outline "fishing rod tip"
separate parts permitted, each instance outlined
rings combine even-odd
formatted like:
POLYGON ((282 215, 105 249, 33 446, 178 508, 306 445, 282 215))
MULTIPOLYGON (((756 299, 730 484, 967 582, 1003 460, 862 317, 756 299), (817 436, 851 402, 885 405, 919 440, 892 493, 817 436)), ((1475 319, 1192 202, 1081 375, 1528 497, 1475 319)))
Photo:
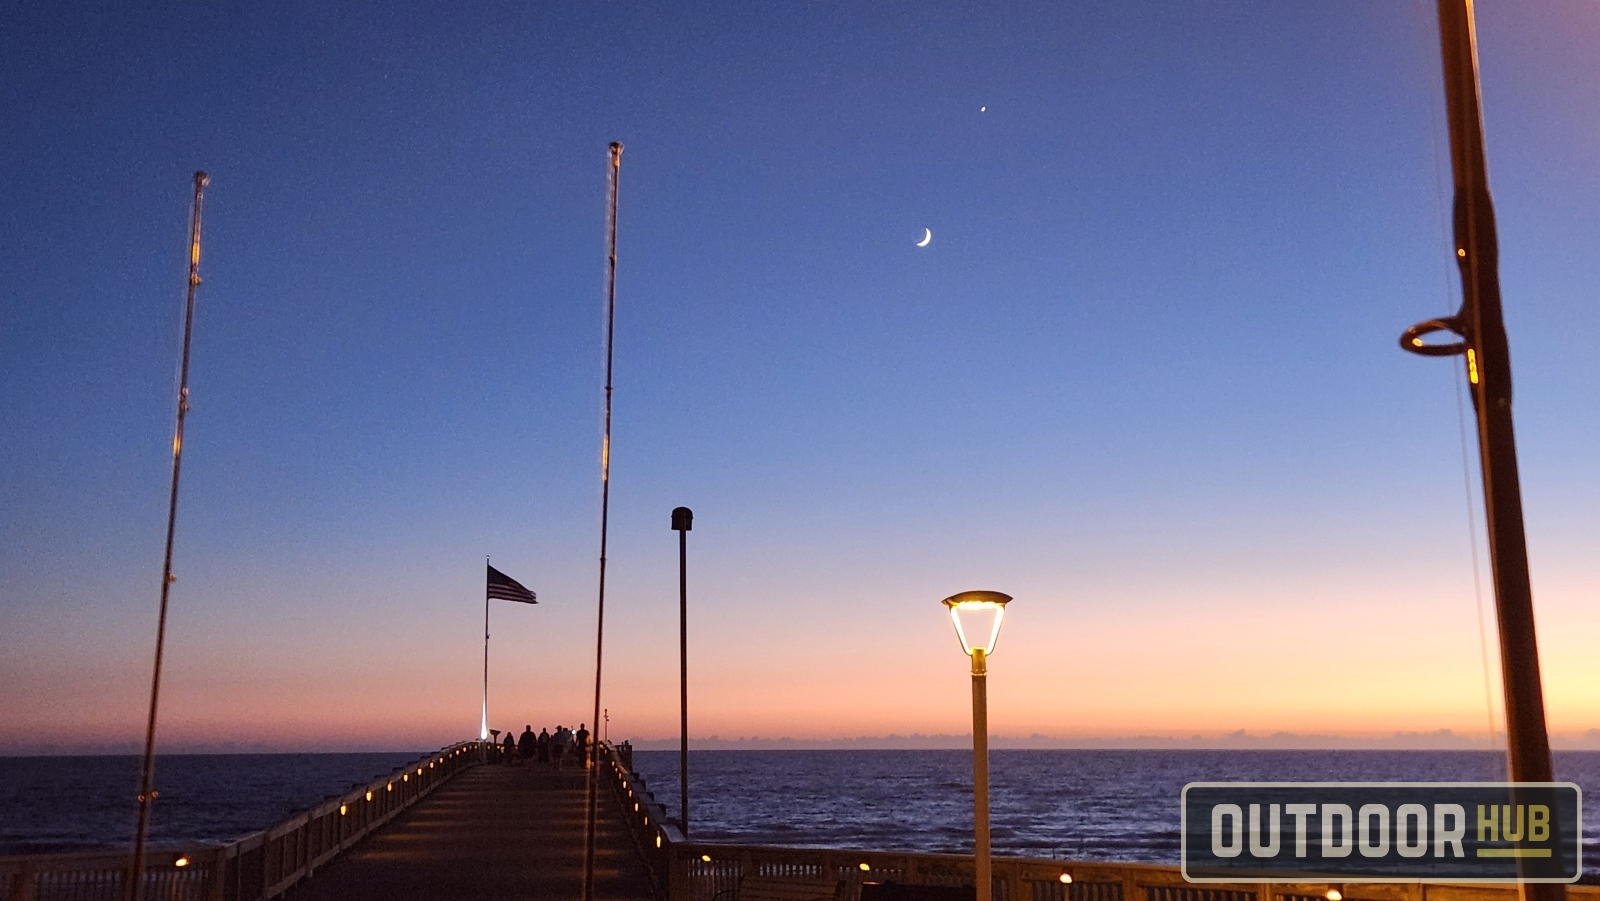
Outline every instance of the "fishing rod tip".
POLYGON ((609 146, 613 155, 620 155, 623 150, 623 143, 614 141, 609 146))
POLYGON ((199 187, 206 187, 209 183, 209 175, 203 171, 197 171, 194 176, 195 184, 199 187))

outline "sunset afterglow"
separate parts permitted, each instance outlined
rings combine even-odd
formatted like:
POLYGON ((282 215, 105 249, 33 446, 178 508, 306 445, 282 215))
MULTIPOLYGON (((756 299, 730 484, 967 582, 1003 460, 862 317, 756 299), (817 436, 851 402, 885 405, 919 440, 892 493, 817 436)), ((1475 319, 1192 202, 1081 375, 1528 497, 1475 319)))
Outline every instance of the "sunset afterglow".
MULTIPOLYGON (((477 16, 325 5, 228 9, 216 16, 153 8, 20 11, 0 34, 6 134, 1 172, 0 754, 136 752, 144 735, 167 509, 192 172, 210 172, 159 734, 161 750, 432 749, 479 734, 485 558, 538 594, 538 605, 494 602, 487 727, 564 726, 675 748, 678 729, 678 541, 669 512, 686 504, 691 735, 702 746, 963 746, 972 721, 968 672, 939 599, 977 588, 1012 596, 987 674, 994 746, 1502 747, 1494 600, 1467 378, 1480 361, 1404 353, 1403 329, 1459 305, 1438 55, 1428 4, 1034 4, 1012 9, 941 5, 821 6, 496 5, 477 16), (627 142, 619 191, 614 436, 601 448, 606 147, 627 142), (592 723, 601 454, 611 465, 603 707, 610 721, 592 723)), ((1485 116, 1516 388, 1517 435, 1547 712, 1555 746, 1600 748, 1600 456, 1600 3, 1568 1, 1478 9, 1485 116)))

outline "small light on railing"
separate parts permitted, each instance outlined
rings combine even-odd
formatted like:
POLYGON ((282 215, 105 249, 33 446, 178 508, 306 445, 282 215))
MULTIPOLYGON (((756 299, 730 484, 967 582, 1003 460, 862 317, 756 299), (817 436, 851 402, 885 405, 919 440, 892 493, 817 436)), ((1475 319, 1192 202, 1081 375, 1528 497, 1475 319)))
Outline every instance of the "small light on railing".
POLYGON ((342 803, 339 810, 341 816, 347 815, 347 806, 342 803))
POLYGON ((1071 884, 1073 880, 1071 875, 1066 871, 1062 871, 1057 878, 1063 884, 1071 884))
POLYGON ((655 843, 657 848, 660 848, 662 845, 662 838, 660 834, 657 834, 655 838, 655 843))
POLYGON ((365 800, 370 803, 373 799, 373 792, 370 790, 368 790, 365 795, 365 800))
POLYGON ((402 781, 405 782, 409 781, 409 774, 404 774, 403 777, 402 781))
POLYGON ((423 774, 423 770, 421 768, 417 768, 416 774, 420 776, 423 774))
POLYGON ((184 855, 180 855, 174 862, 174 866, 179 867, 185 867, 190 864, 190 860, 188 856, 184 855))
POLYGON ((1343 895, 1338 889, 1329 888, 1325 894, 1327 901, 1342 901, 1343 895))
POLYGON ((708 855, 703 854, 701 857, 701 861, 707 863, 711 862, 712 858, 708 855))
POLYGON ((643 819, 643 823, 647 826, 649 823, 649 819, 646 815, 643 819))
POLYGON ((392 792, 393 788, 392 781, 387 783, 386 791, 392 792))
POLYGON ((864 872, 868 872, 872 869, 868 862, 861 862, 858 866, 859 869, 864 872))

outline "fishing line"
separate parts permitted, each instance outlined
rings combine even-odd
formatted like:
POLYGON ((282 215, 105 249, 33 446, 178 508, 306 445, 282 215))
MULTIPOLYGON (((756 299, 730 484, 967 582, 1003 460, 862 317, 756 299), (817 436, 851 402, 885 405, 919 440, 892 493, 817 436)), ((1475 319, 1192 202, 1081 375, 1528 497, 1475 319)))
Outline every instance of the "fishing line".
POLYGON ((1496 743, 1496 721, 1493 703, 1492 679, 1489 660, 1486 622, 1481 587, 1480 559, 1478 551, 1478 540, 1476 536, 1474 499, 1471 487, 1471 475, 1470 454, 1465 425, 1464 402, 1459 368, 1453 368, 1463 471, 1463 482, 1466 501, 1467 526, 1471 551, 1473 579, 1479 634, 1490 751, 1503 751, 1504 747, 1496 743))

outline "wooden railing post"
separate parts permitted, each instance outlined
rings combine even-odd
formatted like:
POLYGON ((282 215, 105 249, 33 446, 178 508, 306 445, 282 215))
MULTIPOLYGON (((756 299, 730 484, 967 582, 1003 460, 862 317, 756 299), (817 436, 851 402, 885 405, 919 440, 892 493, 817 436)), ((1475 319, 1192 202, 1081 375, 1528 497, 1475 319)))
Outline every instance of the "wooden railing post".
POLYGON ((13 880, 9 901, 34 901, 36 876, 33 865, 28 862, 24 862, 13 880))
POLYGON ((216 848, 209 853, 206 860, 205 898, 209 901, 224 901, 224 895, 226 872, 226 848, 216 848))
POLYGON ((1122 887, 1123 901, 1145 901, 1136 872, 1126 871, 1122 878, 1122 887))
POLYGON ((668 852, 668 901, 690 901, 689 870, 687 856, 679 846, 669 846, 668 852))

